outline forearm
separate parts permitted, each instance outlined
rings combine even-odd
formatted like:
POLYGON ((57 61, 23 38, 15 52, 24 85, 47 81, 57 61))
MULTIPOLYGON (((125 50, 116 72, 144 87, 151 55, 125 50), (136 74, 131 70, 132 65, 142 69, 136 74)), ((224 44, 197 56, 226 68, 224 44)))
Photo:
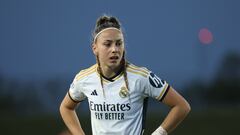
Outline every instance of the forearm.
POLYGON ((82 128, 76 113, 75 110, 72 110, 62 106, 60 108, 60 112, 62 117, 64 121, 64 122, 70 131, 73 135, 85 135, 82 128))
POLYGON ((175 129, 179 123, 181 123, 182 120, 186 117, 190 110, 190 108, 188 104, 184 104, 186 105, 176 106, 172 107, 170 111, 166 117, 161 125, 161 127, 167 131, 169 133, 175 129))

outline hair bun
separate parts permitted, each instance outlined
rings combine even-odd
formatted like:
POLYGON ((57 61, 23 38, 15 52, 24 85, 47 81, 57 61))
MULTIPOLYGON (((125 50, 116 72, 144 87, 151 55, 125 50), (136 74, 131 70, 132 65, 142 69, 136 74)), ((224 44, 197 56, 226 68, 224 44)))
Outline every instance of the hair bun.
POLYGON ((108 22, 109 21, 109 17, 104 15, 105 16, 101 16, 97 21, 97 26, 98 26, 102 25, 108 22))
POLYGON ((118 29, 121 30, 121 26, 120 23, 116 17, 104 15, 102 16, 100 16, 97 20, 94 31, 92 35, 93 38, 92 38, 94 41, 94 38, 96 35, 98 33, 102 30, 106 28, 113 27, 118 29))
POLYGON ((111 16, 104 15, 100 17, 97 21, 96 25, 97 27, 106 26, 104 27, 108 26, 111 27, 115 27, 119 29, 120 29, 120 24, 118 20, 116 20, 118 19, 112 16, 111 16))

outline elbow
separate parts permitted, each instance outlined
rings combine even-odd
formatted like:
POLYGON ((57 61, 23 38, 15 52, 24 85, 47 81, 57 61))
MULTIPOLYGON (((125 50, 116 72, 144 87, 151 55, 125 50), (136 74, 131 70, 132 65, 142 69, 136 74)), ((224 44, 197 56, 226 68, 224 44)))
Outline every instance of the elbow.
POLYGON ((185 102, 185 103, 182 108, 183 108, 184 111, 186 115, 191 111, 191 107, 189 103, 187 102, 185 102))
POLYGON ((59 107, 59 112, 61 115, 65 112, 67 108, 66 107, 63 103, 64 102, 62 102, 59 107))
POLYGON ((63 108, 62 102, 59 107, 59 111, 61 115, 63 108))
POLYGON ((59 107, 59 111, 61 115, 64 113, 71 111, 75 111, 76 104, 72 105, 67 104, 63 101, 60 105, 59 107))

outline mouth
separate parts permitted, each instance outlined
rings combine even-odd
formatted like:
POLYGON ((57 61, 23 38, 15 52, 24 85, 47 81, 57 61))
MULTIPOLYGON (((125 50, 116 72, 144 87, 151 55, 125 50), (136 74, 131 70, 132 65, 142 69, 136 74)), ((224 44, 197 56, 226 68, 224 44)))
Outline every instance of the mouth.
POLYGON ((109 58, 111 59, 110 60, 112 61, 116 61, 120 58, 117 56, 113 56, 109 58))
POLYGON ((116 56, 112 56, 112 57, 109 58, 111 59, 118 59, 120 57, 116 56))

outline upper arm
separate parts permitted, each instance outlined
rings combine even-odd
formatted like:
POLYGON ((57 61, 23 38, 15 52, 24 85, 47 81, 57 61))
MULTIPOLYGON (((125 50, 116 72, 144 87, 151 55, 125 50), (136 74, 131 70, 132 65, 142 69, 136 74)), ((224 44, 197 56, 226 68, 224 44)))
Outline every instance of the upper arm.
POLYGON ((69 94, 70 93, 67 93, 64 98, 61 104, 61 108, 62 107, 73 110, 77 107, 80 102, 75 102, 77 101, 72 100, 69 94))
POLYGON ((178 105, 190 108, 190 107, 187 101, 176 91, 171 87, 170 87, 167 93, 166 94, 166 95, 162 101, 163 103, 170 107, 173 107, 178 105))

